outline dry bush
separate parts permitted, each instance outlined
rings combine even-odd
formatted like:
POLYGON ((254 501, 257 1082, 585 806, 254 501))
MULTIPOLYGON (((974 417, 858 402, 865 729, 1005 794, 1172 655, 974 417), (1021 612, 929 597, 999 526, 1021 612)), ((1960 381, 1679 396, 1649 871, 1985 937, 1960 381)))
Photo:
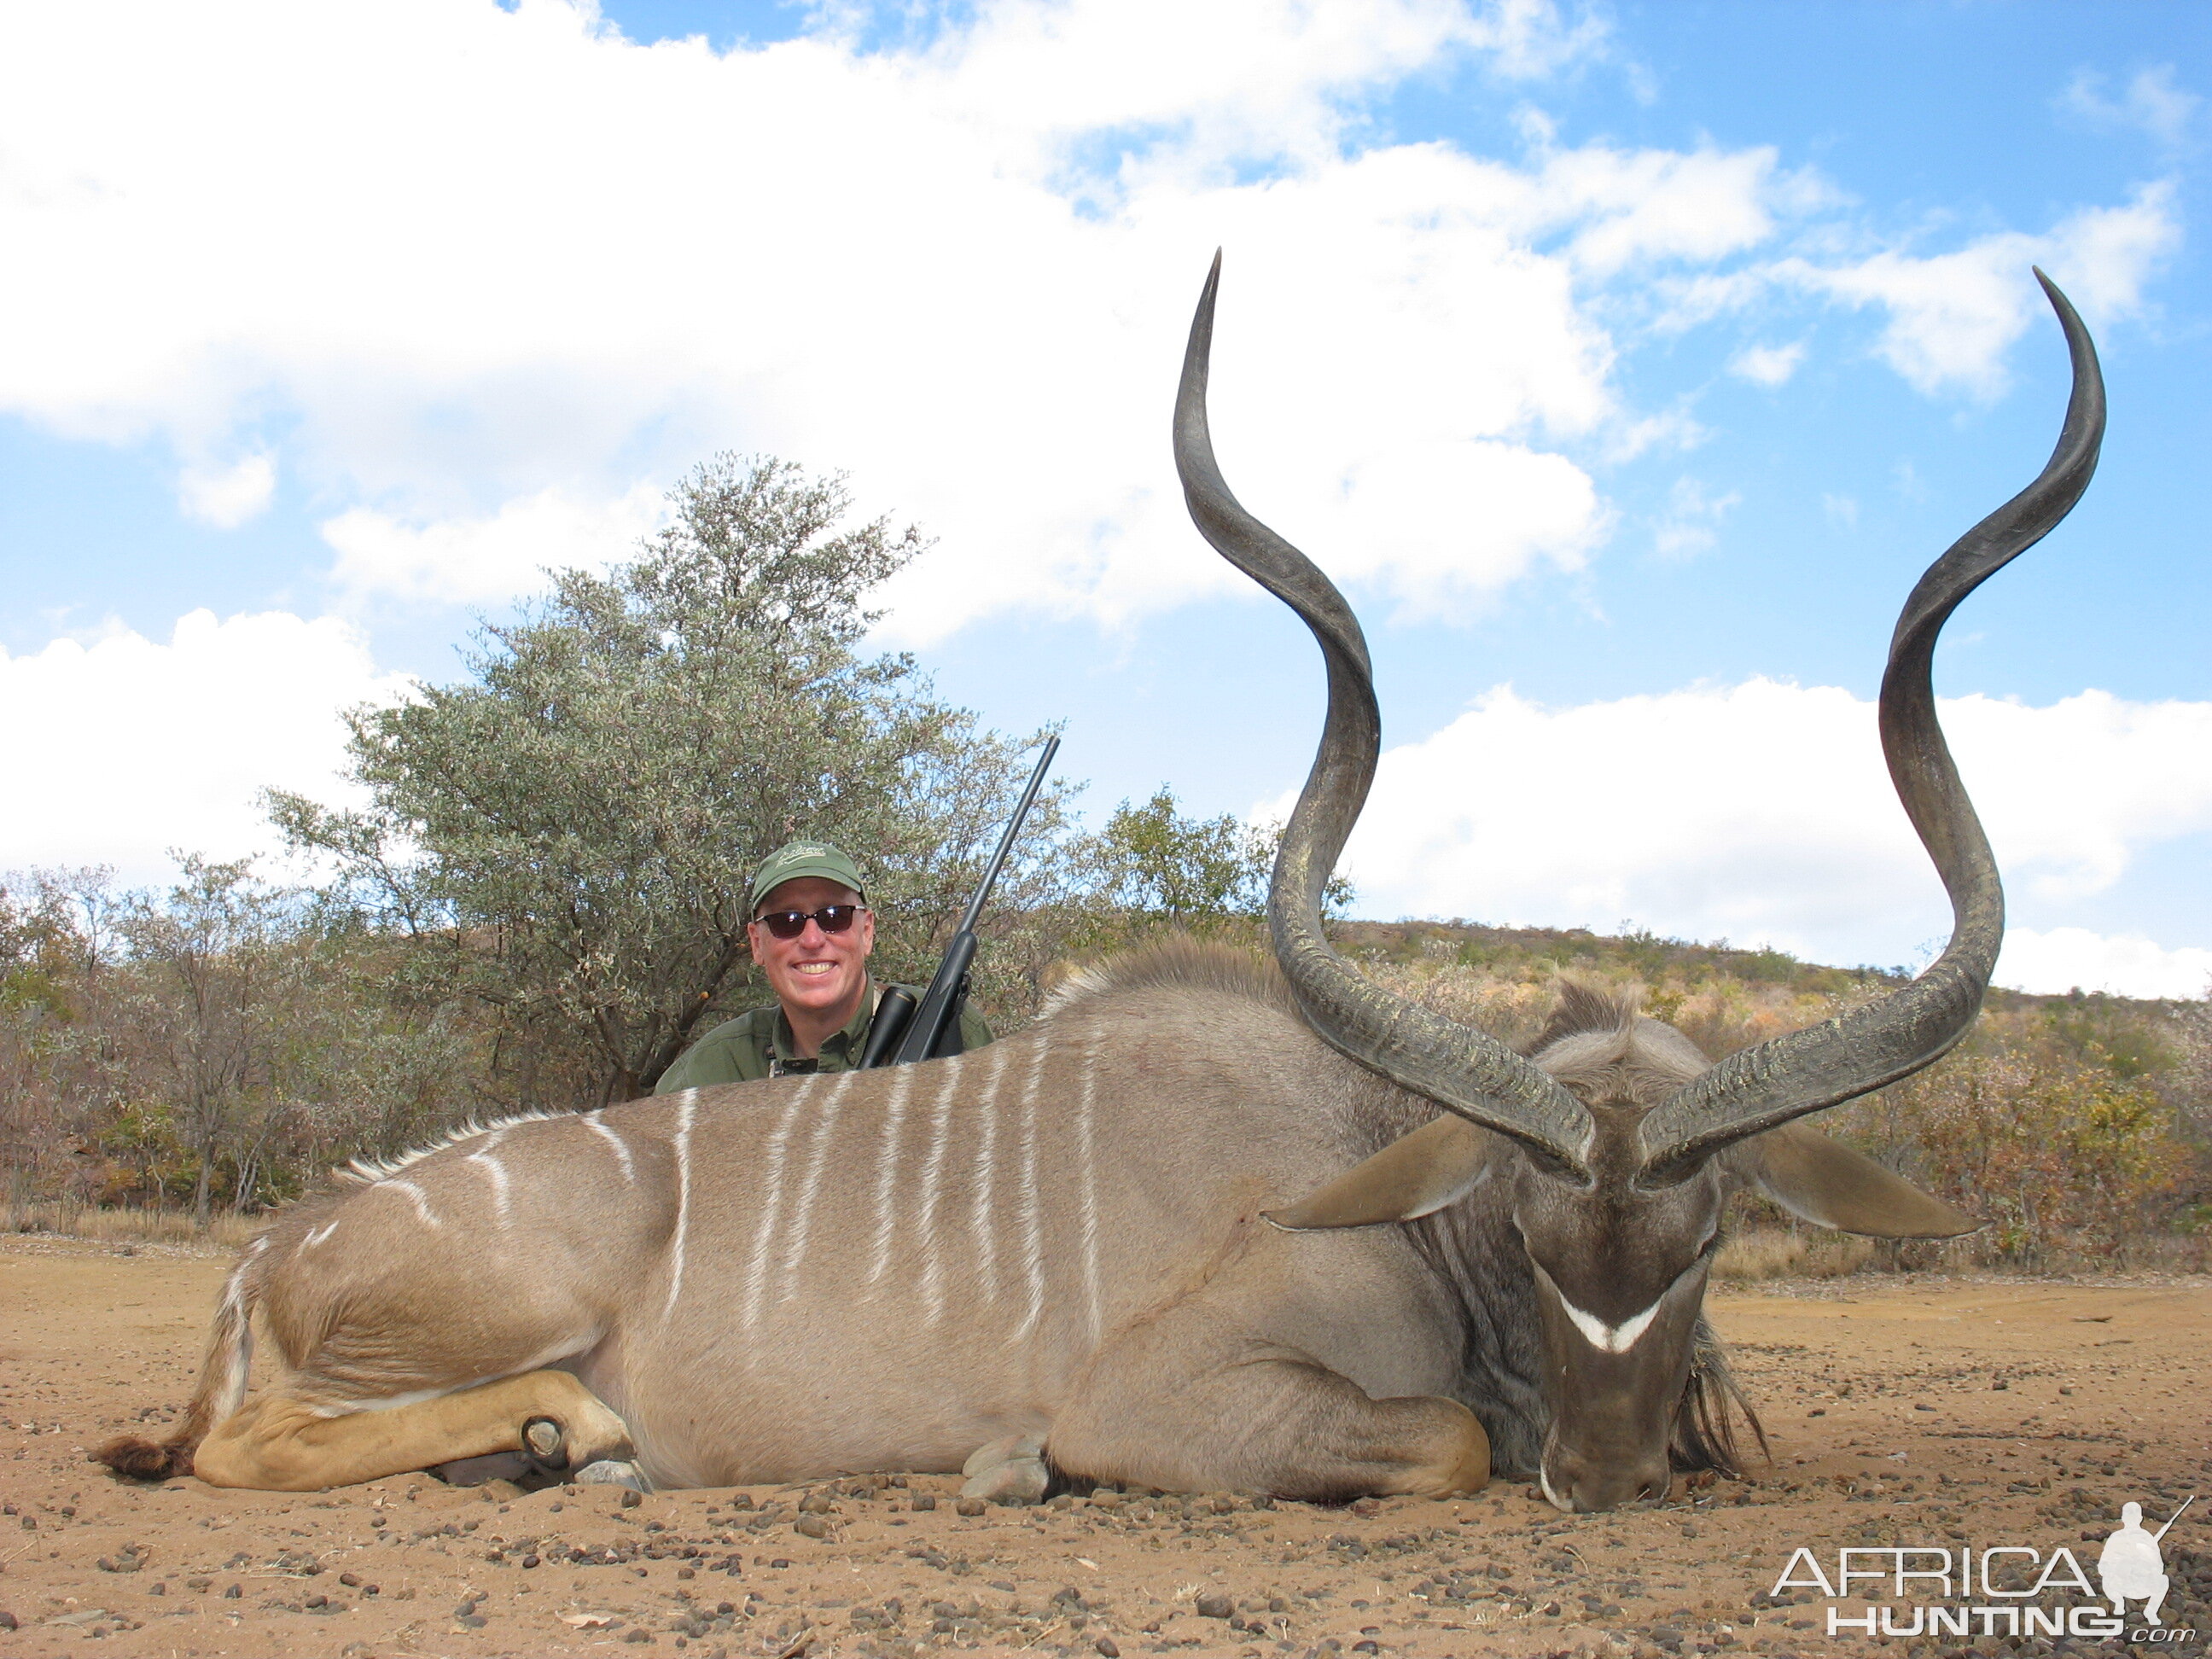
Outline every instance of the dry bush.
POLYGON ((2123 1063, 2094 1039, 2076 1048, 2036 1016, 1987 1015, 1971 1042, 1955 1054, 1850 1110, 1862 1137, 1899 1151, 1923 1185, 1990 1224, 1962 1245, 1978 1262, 2040 1271, 2079 1265, 2138 1266, 2147 1251, 2171 1258, 2154 1241, 2187 1236, 2196 1218, 2191 1200, 2203 1187, 2203 1147, 2191 1136, 2185 1110, 2162 1093, 2154 1075, 2123 1063))
POLYGON ((16 1233, 45 1233, 106 1243, 146 1243, 185 1245, 210 1244, 228 1249, 242 1249, 264 1224, 262 1219, 226 1212, 213 1215, 205 1231, 199 1230, 191 1212, 130 1207, 89 1206, 64 1202, 45 1202, 9 1206, 8 1231, 16 1233))
POLYGON ((1539 1032, 1555 998, 1552 985, 1537 980, 1501 979, 1481 969, 1446 963, 1426 967, 1384 962, 1362 964, 1368 975, 1385 990, 1420 1005, 1442 1016, 1483 1031, 1513 1048, 1525 1048, 1539 1032))
POLYGON ((1877 1249, 1872 1240, 1823 1231, 1796 1231, 1773 1228, 1753 1228, 1730 1236, 1716 1255, 1711 1275, 1718 1281, 1755 1282, 1784 1278, 1827 1278, 1845 1276, 1861 1270, 1875 1259, 1877 1249))
POLYGON ((1455 1021, 1475 1027, 1514 1047, 1525 1048, 1542 1029, 1563 976, 1641 997, 1646 1012, 1674 1024, 1714 1059, 1826 1018, 1858 999, 1808 993, 1784 984, 1749 981, 1731 977, 1693 979, 1676 975, 1649 981, 1629 964, 1589 957, 1576 962, 1566 975, 1540 961, 1528 961, 1505 971, 1456 962, 1439 941, 1428 941, 1412 960, 1368 960, 1360 965, 1382 987, 1455 1021))

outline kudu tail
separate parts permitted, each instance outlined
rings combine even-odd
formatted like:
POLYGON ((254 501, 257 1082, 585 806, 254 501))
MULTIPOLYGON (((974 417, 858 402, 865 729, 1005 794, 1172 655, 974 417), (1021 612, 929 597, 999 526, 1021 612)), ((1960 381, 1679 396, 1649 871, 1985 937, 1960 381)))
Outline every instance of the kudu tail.
POLYGON ((252 1317, 261 1288, 253 1269, 261 1255, 258 1241, 228 1278, 215 1317, 198 1381, 180 1421, 167 1438, 158 1441, 131 1434, 117 1435, 93 1453, 93 1459, 127 1478, 155 1481, 191 1474, 196 1449, 215 1426, 237 1411, 246 1395, 252 1349, 252 1317))

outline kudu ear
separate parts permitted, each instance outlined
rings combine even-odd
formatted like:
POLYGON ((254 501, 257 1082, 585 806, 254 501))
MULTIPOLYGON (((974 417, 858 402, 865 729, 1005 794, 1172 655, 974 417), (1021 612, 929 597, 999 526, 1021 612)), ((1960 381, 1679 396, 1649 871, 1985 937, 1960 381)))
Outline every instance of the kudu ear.
POLYGON ((1264 1212, 1264 1218, 1285 1231, 1335 1229, 1414 1219, 1438 1210, 1463 1195, 1479 1181, 1497 1146, 1497 1136, 1462 1118, 1448 1114, 1403 1136, 1341 1176, 1285 1209, 1264 1212))
POLYGON ((1951 1237, 1972 1232, 1985 1224, 1927 1193, 1868 1158, 1802 1124, 1790 1124, 1741 1141, 1726 1155, 1735 1171, 1793 1214, 1824 1227, 1875 1237, 1951 1237))

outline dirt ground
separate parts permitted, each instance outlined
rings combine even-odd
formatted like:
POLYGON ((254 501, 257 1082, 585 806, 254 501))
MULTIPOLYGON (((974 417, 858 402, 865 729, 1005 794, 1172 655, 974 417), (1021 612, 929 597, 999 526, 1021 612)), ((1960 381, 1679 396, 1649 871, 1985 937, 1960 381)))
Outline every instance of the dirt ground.
MULTIPOLYGON (((1759 1655, 1844 1652, 1866 1638, 1826 1634, 1826 1598, 1810 1589, 1767 1595, 1799 1545, 1831 1564, 1843 1546, 2068 1543, 2088 1562, 2130 1498, 2159 1523, 2192 1491, 2206 1494, 2166 1539, 2169 1624, 2211 1636, 2212 1280, 2130 1279, 2101 1283, 1862 1277, 1716 1294, 1711 1308, 1771 1435, 1774 1459, 1750 1483, 1682 1484, 1668 1505, 1584 1518, 1559 1515, 1527 1487, 1498 1484, 1474 1499, 1369 1501, 1346 1509, 1110 1494, 959 1516, 949 1477, 833 1482, 826 1516, 798 1511, 807 1488, 680 1492, 624 1504, 613 1489, 457 1490, 417 1476, 309 1496, 216 1492, 189 1480, 134 1488, 88 1463, 84 1450, 125 1425, 165 1421, 186 1394, 225 1259, 175 1249, 8 1236, 0 1255, 0 1658, 76 1652, 94 1639, 116 1656, 566 1655, 647 1646, 709 1656, 907 1654, 933 1650, 1109 1655, 1147 1653, 1674 1656, 1739 1649, 1759 1655)), ((1890 1643, 1905 1652, 1998 1651, 2000 1637, 1890 1643)), ((2124 1643, 2067 1637, 2057 1650, 2116 1652, 2124 1643)), ((2043 1637, 2008 1645, 2051 1652, 2043 1637)))

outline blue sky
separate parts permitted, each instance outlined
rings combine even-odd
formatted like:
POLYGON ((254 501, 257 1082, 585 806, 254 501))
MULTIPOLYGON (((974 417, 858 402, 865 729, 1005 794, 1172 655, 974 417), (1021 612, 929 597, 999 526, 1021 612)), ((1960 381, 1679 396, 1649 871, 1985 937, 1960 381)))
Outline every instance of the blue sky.
POLYGON ((398 0, 374 5, 22 9, 0 67, 0 742, 21 788, 0 806, 0 867, 102 860, 152 879, 171 847, 231 855, 264 843, 251 801, 263 781, 336 794, 334 708, 453 675, 475 616, 500 616, 544 564, 618 557, 689 465, 725 447, 847 470, 862 505, 921 522, 939 544, 892 592, 884 642, 915 650, 946 693, 1011 730, 1060 719, 1094 812, 1166 781, 1202 811, 1278 809, 1309 756, 1320 696, 1311 647, 1212 557, 1181 519, 1164 437, 1182 331, 1212 246, 1226 249, 1215 426, 1232 483, 1342 580, 1370 628, 1391 749, 1350 862, 1366 910, 1729 936, 1839 961, 1913 962, 1945 927, 1940 896, 1881 781, 1869 708, 1894 610, 1922 565, 2039 467, 2065 401, 2063 349, 2027 273, 2039 260, 2082 305, 2104 353, 2113 416, 2100 478, 2069 522, 1960 612, 1937 665, 1957 746, 2010 878, 2013 982, 2201 995, 2212 966, 2212 685, 2204 474, 2212 349, 2202 246, 2212 14, 2188 4, 1567 5, 1427 0, 1008 3, 934 9, 398 0))

